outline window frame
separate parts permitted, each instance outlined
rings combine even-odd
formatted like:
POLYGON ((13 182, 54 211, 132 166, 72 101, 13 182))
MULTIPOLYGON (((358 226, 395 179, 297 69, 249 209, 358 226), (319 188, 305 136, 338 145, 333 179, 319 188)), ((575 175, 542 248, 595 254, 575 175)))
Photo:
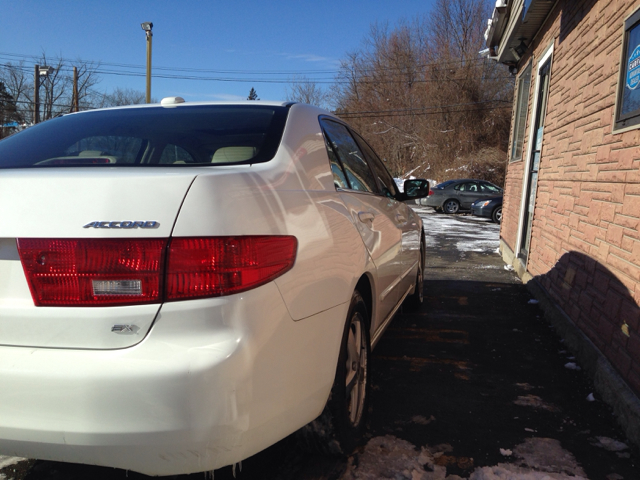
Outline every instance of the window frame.
POLYGON ((640 107, 626 114, 622 114, 623 104, 623 97, 625 89, 628 63, 627 59, 630 31, 636 28, 640 29, 640 7, 625 19, 623 26, 623 34, 618 76, 618 81, 615 102, 615 109, 612 129, 613 133, 622 133, 629 130, 640 128, 640 107))
POLYGON ((527 65, 518 78, 517 85, 517 93, 515 97, 515 108, 513 126, 512 130, 511 149, 509 159, 509 163, 513 162, 522 161, 524 152, 524 144, 526 137, 527 125, 529 110, 529 102, 531 91, 532 61, 529 61, 527 65), (526 84, 526 95, 525 92, 525 82, 526 84), (520 135, 520 141, 517 140, 520 135))
MULTIPOLYGON (((327 148, 330 148, 338 162, 348 186, 347 189, 340 189, 363 194, 382 196, 379 184, 374 171, 372 169, 367 159, 351 128, 346 124, 332 117, 324 116, 320 116, 319 121, 320 127, 324 137, 327 148), (326 131, 325 124, 327 122, 332 122, 346 129, 347 132, 359 150, 362 155, 362 159, 370 173, 376 188, 371 191, 369 191, 354 189, 346 169, 344 165, 344 161, 341 157, 332 144, 330 136, 326 131)), ((329 157, 330 165, 331 167, 331 160, 329 157)))

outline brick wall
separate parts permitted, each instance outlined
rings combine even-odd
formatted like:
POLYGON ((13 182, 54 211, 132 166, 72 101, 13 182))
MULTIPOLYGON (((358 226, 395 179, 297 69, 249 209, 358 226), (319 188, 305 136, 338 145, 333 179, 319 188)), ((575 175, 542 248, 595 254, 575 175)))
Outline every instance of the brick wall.
MULTIPOLYGON (((640 208, 640 129, 622 133, 612 133, 624 19, 640 6, 640 1, 620 0, 616 1, 600 0, 577 1, 561 0, 543 27, 532 48, 533 62, 530 103, 534 95, 537 61, 549 45, 554 45, 549 92, 537 193, 527 271, 536 277, 560 306, 606 356, 635 391, 640 394, 640 208)), ((515 252, 525 161, 509 164, 506 181, 505 205, 501 235, 504 240, 515 252)), ((520 66, 523 70, 529 58, 522 58, 520 66)), ((528 125, 524 149, 526 153, 529 129, 528 125)), ((532 122, 530 105, 528 124, 532 122)))

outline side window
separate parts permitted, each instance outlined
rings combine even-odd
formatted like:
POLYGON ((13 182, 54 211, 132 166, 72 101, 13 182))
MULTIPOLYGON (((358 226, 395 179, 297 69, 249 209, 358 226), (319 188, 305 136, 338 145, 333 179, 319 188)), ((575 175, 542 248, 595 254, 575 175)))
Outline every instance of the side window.
POLYGON ((196 160, 185 150, 181 147, 171 144, 167 144, 164 149, 160 158, 159 163, 162 164, 175 164, 196 163, 196 160))
POLYGON ((359 147, 345 126, 335 122, 323 120, 322 124, 331 148, 341 162, 351 189, 353 190, 373 193, 378 191, 375 179, 359 147))
POLYGON ((463 183, 455 186, 454 189, 458 190, 462 192, 477 192, 479 191, 478 184, 474 182, 471 182, 467 183, 463 183))
POLYGON ((494 193, 498 194, 502 191, 497 187, 491 184, 486 183, 482 183, 481 185, 480 183, 481 191, 484 193, 494 193))
POLYGON ((522 160, 523 147, 530 90, 532 64, 530 63, 518 78, 517 89, 517 98, 515 108, 515 118, 513 128, 511 152, 510 161, 522 160))
POLYGON ((330 162, 330 166, 333 177, 335 187, 343 189, 349 189, 349 185, 346 179, 342 166, 339 161, 333 149, 329 143, 328 139, 325 135, 325 139, 326 147, 327 151, 330 162))
POLYGON ((357 141, 365 155, 367 161, 372 169, 377 180, 383 195, 393 198, 397 197, 397 187, 393 179, 382 162, 370 146, 359 135, 354 133, 357 141))

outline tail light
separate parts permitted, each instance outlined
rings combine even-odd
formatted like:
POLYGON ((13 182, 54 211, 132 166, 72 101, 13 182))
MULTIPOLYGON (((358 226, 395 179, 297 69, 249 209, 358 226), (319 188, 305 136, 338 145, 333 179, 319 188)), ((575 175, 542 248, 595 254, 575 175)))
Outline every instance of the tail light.
POLYGON ((219 237, 156 239, 18 239, 18 249, 35 306, 110 306, 140 304, 227 295, 251 289, 269 282, 288 271, 294 265, 297 249, 297 239, 290 236, 242 236, 238 237, 219 237))
POLYGON ((428 193, 428 196, 435 194, 434 193, 432 189, 430 189, 428 193))
POLYGON ((297 239, 291 236, 241 236, 237 237, 181 238, 172 239, 169 249, 166 284, 166 297, 167 301, 227 295, 248 290, 269 282, 289 270, 294 264, 297 248, 297 239))

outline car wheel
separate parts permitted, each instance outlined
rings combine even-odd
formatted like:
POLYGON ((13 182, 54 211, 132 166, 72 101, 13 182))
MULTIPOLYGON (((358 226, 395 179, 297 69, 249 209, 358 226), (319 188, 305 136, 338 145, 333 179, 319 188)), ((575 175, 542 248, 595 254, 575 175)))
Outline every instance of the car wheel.
POLYGON ((502 213, 502 206, 495 208, 492 214, 492 219, 494 223, 500 224, 501 223, 502 213))
POLYGON ((353 294, 343 334, 334 383, 327 403, 320 417, 304 427, 297 432, 298 442, 301 447, 309 451, 339 455, 349 455, 361 443, 365 426, 365 416, 368 407, 369 393, 369 375, 368 366, 370 351, 367 308, 357 289, 353 294))
POLYGON ((454 214, 458 212, 460 207, 458 201, 451 199, 446 201, 443 205, 443 211, 448 214, 454 214))
POLYGON ((411 310, 419 310, 423 304, 424 298, 424 265, 425 251, 424 234, 420 246, 420 253, 414 293, 407 297, 405 304, 411 310))

